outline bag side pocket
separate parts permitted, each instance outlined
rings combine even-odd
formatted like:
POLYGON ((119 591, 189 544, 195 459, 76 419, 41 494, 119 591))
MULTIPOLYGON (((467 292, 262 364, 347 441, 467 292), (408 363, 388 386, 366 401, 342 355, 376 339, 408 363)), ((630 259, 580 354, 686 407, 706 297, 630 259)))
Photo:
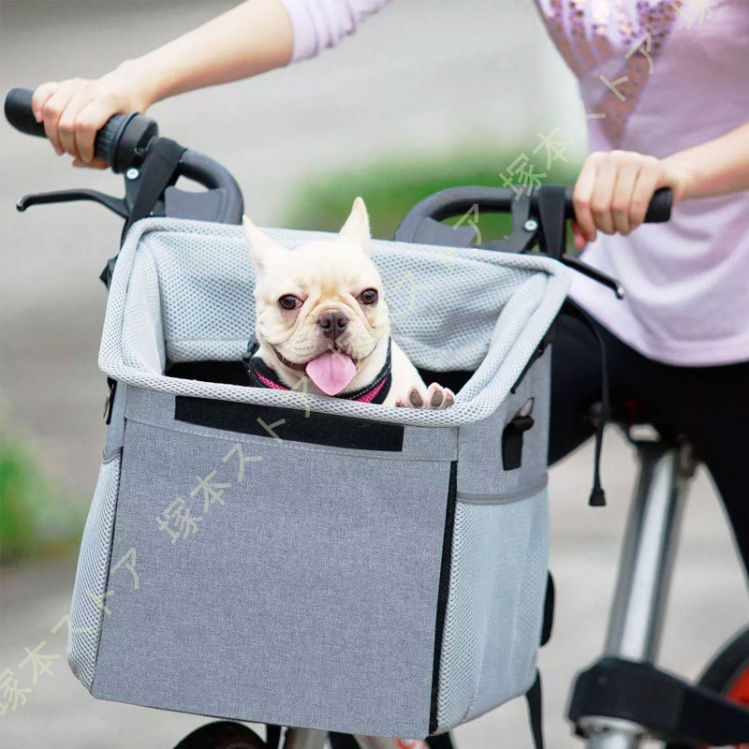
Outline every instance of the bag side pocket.
POLYGON ((70 631, 67 656, 70 667, 77 678, 91 691, 103 618, 106 612, 106 597, 115 515, 120 478, 121 452, 117 452, 109 459, 102 463, 82 538, 70 611, 70 631))
POLYGON ((439 673, 438 730, 451 728, 472 719, 525 692, 533 680, 542 619, 548 557, 548 520, 546 488, 510 503, 464 503, 458 493, 452 549, 450 588, 442 647, 443 655, 439 673))

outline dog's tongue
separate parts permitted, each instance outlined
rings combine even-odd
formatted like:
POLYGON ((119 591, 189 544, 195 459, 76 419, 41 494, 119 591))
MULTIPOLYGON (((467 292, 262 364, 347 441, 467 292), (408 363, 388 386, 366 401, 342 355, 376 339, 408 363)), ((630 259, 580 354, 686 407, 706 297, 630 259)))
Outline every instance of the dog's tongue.
POLYGON ((306 366, 306 373, 318 388, 328 395, 333 396, 341 392, 352 380, 356 373, 356 367, 349 355, 340 352, 328 352, 310 361, 306 366))

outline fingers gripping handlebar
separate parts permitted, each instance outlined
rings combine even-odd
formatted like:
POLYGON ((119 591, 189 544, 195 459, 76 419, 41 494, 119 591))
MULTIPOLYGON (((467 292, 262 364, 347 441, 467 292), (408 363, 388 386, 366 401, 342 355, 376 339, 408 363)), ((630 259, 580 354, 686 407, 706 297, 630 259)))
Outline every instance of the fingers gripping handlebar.
MULTIPOLYGON (((413 207, 402 223, 402 227, 411 222, 427 216, 439 221, 463 215, 477 205, 486 212, 511 213, 513 204, 523 197, 517 189, 482 186, 465 186, 463 187, 449 188, 433 194, 413 207)), ((647 210, 644 221, 649 224, 669 221, 672 205, 672 191, 668 188, 661 188, 654 193, 647 210)), ((564 202, 564 220, 574 219, 574 209, 572 199, 573 187, 565 187, 564 202)), ((529 190, 531 214, 538 213, 540 187, 529 190)))
MULTIPOLYGON (((115 115, 109 119, 97 134, 95 141, 95 155, 107 162, 115 173, 126 173, 132 169, 139 169, 147 158, 149 153, 159 138, 158 127, 154 120, 136 113, 124 115, 115 115)), ((181 155, 173 181, 181 176, 201 184, 209 190, 220 194, 220 200, 212 200, 210 219, 223 223, 240 223, 243 210, 243 201, 241 191, 235 179, 225 167, 202 154, 186 149, 181 155)), ((6 97, 4 110, 6 118, 11 125, 23 133, 38 137, 45 137, 44 125, 36 121, 31 106, 33 91, 28 89, 12 89, 6 97)))
MULTIPOLYGON (((97 134, 94 148, 96 156, 107 162, 115 173, 121 173, 132 167, 137 166, 144 156, 150 142, 159 135, 156 121, 136 113, 126 115, 113 115, 97 134)), ((33 90, 16 88, 11 90, 5 99, 5 117, 12 126, 23 133, 37 137, 45 137, 44 125, 35 119, 32 108, 33 90)))

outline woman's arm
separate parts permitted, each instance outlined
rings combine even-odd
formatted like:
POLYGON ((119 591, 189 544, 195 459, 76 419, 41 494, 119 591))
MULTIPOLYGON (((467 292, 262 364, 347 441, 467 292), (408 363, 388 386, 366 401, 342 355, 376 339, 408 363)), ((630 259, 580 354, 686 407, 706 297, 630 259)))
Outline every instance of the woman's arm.
POLYGON ((67 152, 74 157, 76 165, 107 166, 93 157, 94 135, 113 114, 145 111, 154 102, 182 92, 248 77, 287 64, 292 58, 293 38, 291 20, 281 0, 248 0, 198 28, 142 57, 124 62, 113 71, 96 80, 73 80, 44 84, 35 91, 31 104, 37 121, 44 122, 46 134, 58 155, 67 152))
POLYGON ((386 4, 390 0, 248 0, 190 32, 139 58, 124 62, 113 71, 96 80, 74 80, 44 84, 35 91, 32 103, 37 121, 44 122, 46 134, 58 154, 72 154, 76 166, 106 167, 93 153, 95 134, 113 114, 146 111, 151 104, 174 95, 204 87, 247 78, 317 54, 324 48, 336 45, 347 35, 353 33, 361 20, 386 4))
POLYGON ((354 33, 361 22, 368 16, 375 13, 390 2, 390 0, 283 0, 292 20, 294 39, 293 61, 297 61, 314 57, 324 49, 336 46, 347 36, 354 33))
POLYGON ((617 151, 593 153, 586 159, 575 186, 574 201, 576 220, 573 230, 576 244, 581 249, 588 241, 594 241, 599 230, 607 234, 620 233, 626 235, 642 223, 649 202, 654 192, 661 187, 670 187, 674 194, 674 205, 685 199, 711 197, 749 189, 749 122, 720 137, 661 159, 632 152, 617 151))
POLYGON ((749 189, 749 122, 724 135, 698 146, 676 153, 663 160, 669 166, 684 169, 688 175, 682 199, 711 197, 749 189))

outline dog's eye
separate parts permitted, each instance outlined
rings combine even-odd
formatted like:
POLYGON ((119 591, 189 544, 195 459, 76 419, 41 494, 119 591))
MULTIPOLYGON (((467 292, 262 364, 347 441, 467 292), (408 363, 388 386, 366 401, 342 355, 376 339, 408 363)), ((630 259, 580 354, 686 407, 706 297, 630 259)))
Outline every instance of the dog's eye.
POLYGON ((378 300, 378 293, 376 289, 372 288, 368 288, 362 292, 359 296, 359 300, 364 304, 370 305, 375 304, 378 300))
POLYGON ((297 297, 293 295, 289 294, 280 297, 278 301, 279 306, 283 309, 288 311, 292 310, 297 309, 302 306, 302 301, 297 297))

